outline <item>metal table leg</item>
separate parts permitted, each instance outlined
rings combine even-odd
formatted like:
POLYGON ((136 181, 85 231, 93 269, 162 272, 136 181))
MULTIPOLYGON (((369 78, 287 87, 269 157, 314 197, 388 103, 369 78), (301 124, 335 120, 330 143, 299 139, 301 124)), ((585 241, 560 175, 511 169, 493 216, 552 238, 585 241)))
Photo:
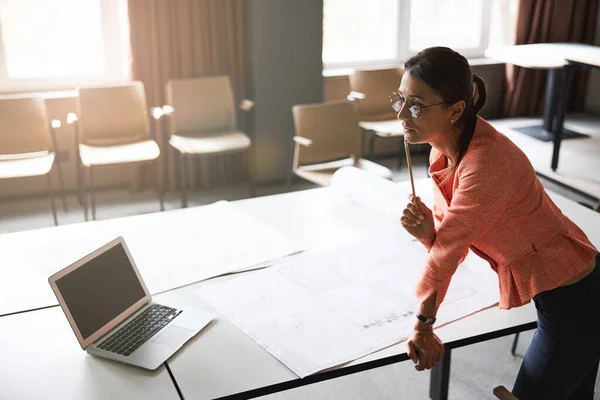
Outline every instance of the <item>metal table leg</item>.
POLYGON ((547 73, 546 91, 544 103, 543 124, 543 129, 549 133, 552 132, 553 124, 553 120, 556 110, 558 99, 558 93, 560 81, 560 69, 550 69, 547 73))
POLYGON ((571 66, 567 65, 561 69, 560 78, 560 89, 558 92, 558 96, 559 100, 557 105, 556 114, 556 118, 552 131, 553 135, 553 151, 551 163, 551 170, 556 171, 558 164, 559 155, 561 142, 563 137, 563 127, 566 111, 570 86, 571 70, 571 66))
POLYGON ((451 350, 447 349, 445 352, 443 360, 431 369, 429 397, 433 400, 447 400, 449 391, 450 368, 451 358, 451 350))

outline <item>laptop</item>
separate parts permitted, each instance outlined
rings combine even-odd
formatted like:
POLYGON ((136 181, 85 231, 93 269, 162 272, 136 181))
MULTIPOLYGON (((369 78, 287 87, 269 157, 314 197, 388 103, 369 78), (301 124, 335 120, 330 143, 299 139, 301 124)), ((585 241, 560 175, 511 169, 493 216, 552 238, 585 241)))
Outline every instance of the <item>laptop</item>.
POLYGON ((49 282, 82 348, 91 354, 153 370, 157 368, 209 323, 214 318, 211 314, 193 309, 173 307, 153 302, 150 294, 136 266, 123 238, 119 237, 51 276, 49 282))

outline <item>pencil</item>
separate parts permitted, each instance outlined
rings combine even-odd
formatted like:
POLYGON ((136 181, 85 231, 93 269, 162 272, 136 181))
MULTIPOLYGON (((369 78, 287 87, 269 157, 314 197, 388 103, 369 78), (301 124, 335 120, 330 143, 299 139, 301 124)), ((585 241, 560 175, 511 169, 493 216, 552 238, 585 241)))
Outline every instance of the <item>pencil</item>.
POLYGON ((417 199, 416 198, 416 194, 412 169, 409 147, 408 141, 406 140, 406 136, 404 136, 404 141, 406 157, 408 166, 410 179, 412 190, 413 198, 417 199))

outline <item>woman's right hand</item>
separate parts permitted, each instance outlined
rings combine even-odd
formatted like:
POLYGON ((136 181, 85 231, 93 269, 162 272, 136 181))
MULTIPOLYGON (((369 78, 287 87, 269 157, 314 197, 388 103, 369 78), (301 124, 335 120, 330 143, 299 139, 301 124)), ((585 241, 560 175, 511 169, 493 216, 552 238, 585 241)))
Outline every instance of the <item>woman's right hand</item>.
POLYGON ((435 239, 435 228, 432 211, 421 201, 420 197, 415 198, 411 196, 412 203, 408 203, 402 214, 401 221, 402 226, 414 237, 429 248, 435 239))
POLYGON ((435 366, 439 361, 443 360, 445 348, 444 345, 430 327, 428 329, 418 330, 416 329, 407 341, 408 356, 416 364, 415 366, 418 371, 428 370, 435 366))

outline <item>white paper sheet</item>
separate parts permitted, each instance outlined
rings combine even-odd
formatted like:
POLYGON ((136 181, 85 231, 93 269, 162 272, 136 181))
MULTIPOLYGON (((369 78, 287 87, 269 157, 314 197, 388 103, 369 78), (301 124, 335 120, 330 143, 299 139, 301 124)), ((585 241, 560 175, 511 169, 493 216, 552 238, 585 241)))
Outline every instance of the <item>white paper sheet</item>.
POLYGON ((197 208, 189 213, 180 212, 176 217, 164 221, 169 226, 163 226, 161 231, 148 236, 155 244, 155 248, 150 248, 141 228, 131 232, 125 231, 123 235, 151 292, 160 292, 224 274, 257 267, 304 250, 304 246, 238 209, 230 203, 223 201, 211 205, 197 208), (165 269, 173 272, 165 274, 165 269))
POLYGON ((0 243, 0 251, 3 275, 0 281, 0 315, 9 314, 25 310, 30 310, 49 306, 57 303, 56 298, 48 283, 47 276, 28 259, 26 253, 21 255, 13 253, 14 247, 0 243), (27 292, 23 294, 25 287, 27 292))
MULTIPOLYGON (((411 333, 418 304, 413 294, 415 282, 426 258, 426 251, 421 244, 399 236, 382 237, 316 255, 305 254, 292 261, 226 281, 207 285, 198 290, 198 294, 297 374, 302 377, 345 363, 403 340, 411 333)), ((444 304, 439 312, 439 326, 495 304, 498 300, 497 280, 492 276, 477 272, 479 267, 470 268, 463 263, 455 275, 444 304)), ((476 263, 482 263, 480 259, 471 259, 476 263)))
MULTIPOLYGON (((357 168, 353 167, 344 167, 335 172, 331 180, 331 189, 347 197, 349 201, 355 204, 366 208, 378 214, 388 217, 392 220, 399 223, 400 218, 404 208, 409 201, 408 197, 412 192, 409 182, 398 183, 375 176, 357 168)), ((415 182, 416 188, 416 193, 431 209, 433 202, 433 195, 430 183, 426 180, 418 180, 415 182)))
POLYGON ((373 211, 393 217, 399 220, 403 208, 402 206, 407 203, 407 195, 400 186, 388 180, 376 177, 364 171, 354 167, 345 167, 340 169, 332 176, 331 183, 331 188, 348 196, 349 200, 357 205, 365 207, 373 211))
POLYGON ((15 258, 27 259, 27 263, 37 266, 47 277, 117 237, 123 237, 150 292, 157 293, 224 274, 255 267, 304 250, 303 246, 265 224, 246 214, 230 203, 222 201, 206 206, 140 216, 101 221, 82 225, 78 230, 72 230, 54 238, 43 237, 43 242, 23 244, 28 248, 14 249, 23 255, 15 258))

